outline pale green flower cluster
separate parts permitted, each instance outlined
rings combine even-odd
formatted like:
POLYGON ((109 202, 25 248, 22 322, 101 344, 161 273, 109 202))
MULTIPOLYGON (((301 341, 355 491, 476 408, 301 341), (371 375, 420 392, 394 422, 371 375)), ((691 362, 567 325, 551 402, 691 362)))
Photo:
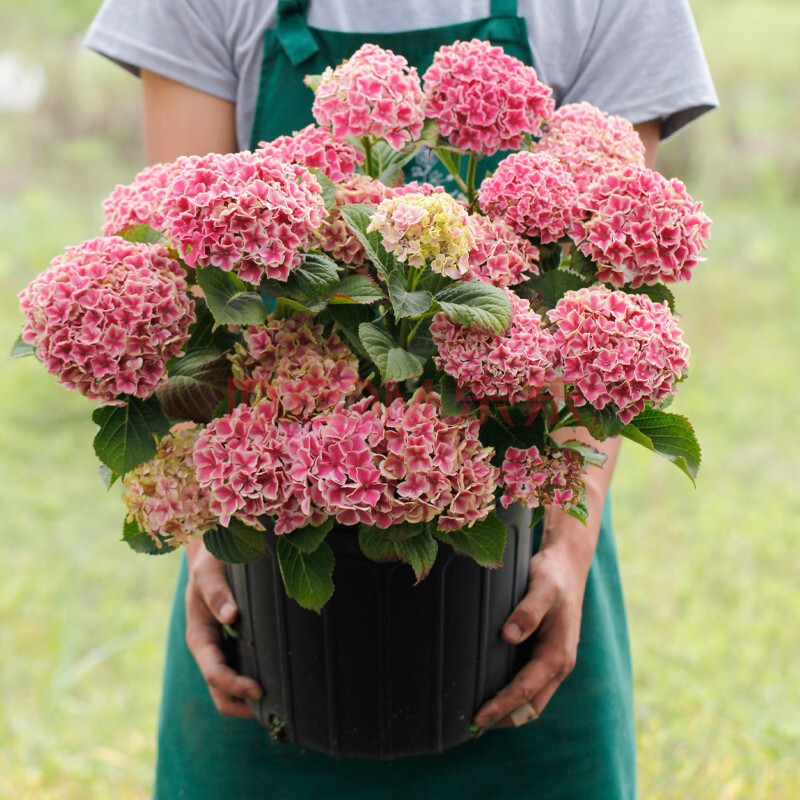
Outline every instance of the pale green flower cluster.
POLYGON ((447 277, 457 279, 466 274, 469 268, 469 252, 476 244, 466 208, 447 193, 437 193, 429 195, 413 193, 381 201, 366 231, 379 231, 386 250, 394 254, 398 261, 417 267, 429 264, 432 270, 447 277))

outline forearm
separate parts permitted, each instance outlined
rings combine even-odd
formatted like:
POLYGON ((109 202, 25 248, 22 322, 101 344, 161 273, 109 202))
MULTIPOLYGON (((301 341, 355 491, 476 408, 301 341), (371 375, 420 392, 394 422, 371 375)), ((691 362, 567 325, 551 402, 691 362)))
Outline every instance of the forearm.
MULTIPOLYGON (((577 572, 584 582, 589 570, 597 544, 604 506, 620 447, 620 437, 600 442, 594 439, 584 427, 558 429, 552 437, 561 442, 571 439, 577 439, 598 449, 608 456, 603 467, 589 466, 586 475, 586 490, 590 516, 586 525, 555 507, 547 507, 545 514, 542 549, 551 548, 564 549, 577 572)), ((660 120, 652 120, 635 126, 645 146, 647 166, 654 168, 657 158, 660 135, 660 120)))
POLYGON ((585 478, 587 502, 589 507, 589 517, 585 525, 559 508, 551 506, 545 510, 544 531, 541 549, 555 548, 566 552, 571 563, 584 584, 596 549, 603 513, 603 509, 619 451, 621 441, 619 437, 600 442, 594 439, 585 428, 575 428, 562 428, 553 433, 553 438, 559 441, 577 440, 590 445, 604 453, 607 457, 603 467, 588 465, 585 478))

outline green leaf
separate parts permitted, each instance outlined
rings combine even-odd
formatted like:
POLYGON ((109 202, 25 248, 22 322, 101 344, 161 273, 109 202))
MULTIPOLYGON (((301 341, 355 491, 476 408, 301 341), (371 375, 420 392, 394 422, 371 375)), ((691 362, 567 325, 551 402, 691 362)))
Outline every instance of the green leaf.
POLYGON ((324 541, 314 552, 306 553, 291 544, 282 535, 278 540, 277 550, 279 564, 287 594, 295 600, 301 607, 314 611, 319 612, 332 595, 334 588, 332 577, 334 565, 334 556, 330 547, 324 541))
POLYGON ((247 563, 263 557, 267 552, 267 536, 274 535, 269 531, 259 531, 232 517, 227 527, 221 525, 203 535, 204 544, 209 553, 219 560, 228 563, 247 563))
POLYGON ((362 524, 359 528, 358 541, 361 549, 365 556, 371 560, 381 563, 388 562, 393 562, 399 559, 394 543, 386 536, 386 531, 375 527, 362 524))
POLYGON ((398 345, 387 331, 374 323, 362 323, 359 327, 359 338, 370 359, 378 366, 384 381, 402 381, 420 375, 424 367, 415 356, 398 345))
POLYGON ((117 233, 120 237, 129 242, 136 243, 147 243, 151 244, 161 242, 163 238, 162 233, 147 225, 143 224, 125 229, 124 231, 117 233))
POLYGON ((336 186, 333 181, 318 168, 310 168, 310 172, 315 176, 321 187, 321 194, 326 211, 330 212, 336 205, 336 186))
POLYGON ((31 345, 23 341, 20 335, 14 343, 10 351, 8 358, 12 360, 24 357, 35 355, 35 348, 31 345))
POLYGON ((438 550, 438 543, 426 526, 422 532, 414 537, 395 542, 395 549, 400 559, 405 563, 410 565, 414 571, 418 583, 428 576, 434 564, 438 550))
POLYGON ((327 298, 339 281, 338 265, 335 261, 325 254, 312 251, 304 254, 302 263, 291 272, 286 284, 292 294, 299 295, 298 299, 302 300, 304 298, 320 300, 327 298))
POLYGON ((570 408, 577 416, 580 422, 596 440, 602 441, 620 435, 625 427, 615 410, 610 407, 598 410, 587 404, 577 407, 570 408))
POLYGON ((423 371, 423 364, 411 352, 399 347, 395 347, 388 351, 386 365, 383 375, 385 381, 401 382, 421 375, 423 371))
MULTIPOLYGON (((658 284, 651 286, 642 286, 635 289, 627 287, 622 290, 630 294, 643 294, 648 296, 653 302, 658 303, 666 302, 671 312, 675 313, 675 299, 671 290, 666 286, 662 284, 658 284)), ((608 286, 613 289, 619 288, 608 286)))
POLYGON ((388 291, 395 318, 399 319, 416 316, 425 313, 430 309, 433 302, 433 296, 427 291, 407 291, 405 284, 405 278, 401 270, 394 270, 389 276, 387 283, 388 291))
POLYGON ((569 264, 570 271, 576 273, 585 279, 585 285, 589 285, 596 280, 597 266, 594 262, 579 250, 577 246, 573 243, 571 250, 571 254, 569 264))
POLYGON ((189 329, 190 339, 185 348, 187 353, 196 350, 214 348, 221 352, 230 349, 238 339, 237 335, 230 332, 226 326, 217 326, 212 314, 203 298, 194 298, 196 320, 189 329))
POLYGON ((477 408, 478 404, 473 397, 464 392, 450 375, 444 374, 440 380, 440 392, 442 407, 442 413, 447 416, 466 416, 477 408))
POLYGON ((440 132, 438 122, 433 119, 426 119, 423 126, 418 142, 432 149, 435 149, 438 143, 440 132))
POLYGON ((654 409, 647 409, 622 428, 623 435, 670 460, 695 483, 701 461, 701 450, 691 423, 685 416, 654 409))
POLYGON ((460 174, 461 154, 450 149, 442 147, 435 147, 435 153, 441 162, 452 175, 456 175, 460 174))
POLYGON ((532 514, 530 526, 531 530, 532 530, 540 523, 544 521, 545 509, 541 506, 532 509, 532 514))
POLYGON ((416 537, 423 533, 424 527, 423 523, 400 522, 382 530, 382 534, 392 542, 397 543, 416 537))
POLYGON ((492 403, 489 407, 490 415, 481 426, 480 439, 486 445, 494 447, 496 454, 496 463, 501 463, 509 446, 525 449, 535 446, 541 449, 544 445, 545 433, 545 421, 549 416, 548 406, 532 403, 513 406, 492 403))
POLYGON ((359 337, 359 328, 361 324, 374 319, 374 313, 369 307, 359 304, 333 304, 328 307, 327 312, 333 319, 353 350, 362 356, 368 356, 359 337))
POLYGON ((157 534, 155 538, 140 529, 137 522, 134 520, 129 521, 126 519, 123 525, 123 529, 122 540, 128 544, 134 551, 141 554, 154 555, 159 555, 167 553, 174 552, 175 548, 167 543, 166 538, 157 534))
POLYGON ((511 317, 511 305, 507 295, 502 289, 481 281, 462 281, 451 284, 436 294, 436 299, 445 313, 456 322, 466 325, 477 325, 495 333, 500 333, 508 327, 511 317))
POLYGON ((399 150, 395 149, 385 141, 377 141, 372 148, 372 155, 381 170, 394 166, 398 166, 402 168, 414 158, 419 150, 419 144, 413 143, 399 150))
POLYGON ((493 510, 484 521, 474 523, 471 528, 464 528, 460 530, 447 532, 436 530, 435 535, 439 540, 448 544, 457 552, 473 559, 481 566, 491 568, 501 566, 505 550, 507 534, 506 526, 493 510))
POLYGON ((580 275, 563 269, 556 269, 544 273, 534 280, 538 285, 544 304, 552 309, 569 290, 577 290, 591 283, 580 275))
POLYGON ((565 509, 566 513, 586 525, 588 523, 589 511, 588 500, 584 491, 584 493, 579 503, 575 504, 568 504, 565 509))
POLYGON ((340 213, 348 227, 358 239, 364 249, 365 253, 382 278, 386 279, 394 267, 394 259, 383 247, 381 235, 377 231, 366 233, 375 209, 370 206, 361 204, 343 206, 340 213))
POLYGON ((197 270, 197 280, 204 293, 207 304, 217 325, 228 324, 243 325, 262 324, 266 318, 267 310, 261 297, 257 292, 253 291, 238 276, 214 266, 207 266, 197 270))
POLYGON ((124 406, 104 406, 95 410, 91 418, 100 428, 94 439, 94 450, 100 460, 114 472, 123 475, 154 456, 156 451, 156 439, 166 434, 170 426, 157 398, 153 397, 146 400, 131 397, 124 406))
POLYGON ((605 463, 607 459, 607 455, 596 448, 577 440, 570 440, 562 442, 558 442, 557 446, 563 449, 573 450, 581 455, 586 463, 595 466, 602 467, 605 463))
POLYGON ((336 284, 329 298, 329 302, 333 304, 369 304, 385 298, 385 293, 370 276, 352 273, 345 276, 336 284))
POLYGON ((275 304, 275 308, 271 315, 272 319, 286 319, 292 317, 297 314, 313 314, 317 309, 312 308, 288 297, 278 297, 275 304))
POLYGON ((212 419, 216 408, 226 395, 227 381, 231 374, 231 364, 227 355, 213 348, 191 350, 173 364, 167 382, 158 390, 157 394, 165 413, 172 417, 206 423, 212 419))
POLYGON ((317 526, 308 525, 304 527, 282 535, 282 538, 289 542, 293 546, 305 553, 313 553, 323 542, 328 533, 332 530, 334 522, 333 517, 328 517, 324 522, 317 526))
POLYGON ((563 251, 560 242, 556 242, 538 246, 539 254, 539 271, 542 273, 558 268, 562 261, 563 251))

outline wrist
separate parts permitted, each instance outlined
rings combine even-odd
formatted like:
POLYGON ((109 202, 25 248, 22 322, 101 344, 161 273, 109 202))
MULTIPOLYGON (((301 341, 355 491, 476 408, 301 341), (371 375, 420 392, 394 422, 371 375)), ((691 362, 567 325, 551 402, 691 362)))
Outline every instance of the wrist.
POLYGON ((588 524, 584 524, 557 507, 548 507, 545 512, 544 521, 544 531, 541 544, 540 551, 544 550, 563 556, 577 574, 585 579, 589 571, 596 547, 599 530, 592 530, 592 520, 588 524))

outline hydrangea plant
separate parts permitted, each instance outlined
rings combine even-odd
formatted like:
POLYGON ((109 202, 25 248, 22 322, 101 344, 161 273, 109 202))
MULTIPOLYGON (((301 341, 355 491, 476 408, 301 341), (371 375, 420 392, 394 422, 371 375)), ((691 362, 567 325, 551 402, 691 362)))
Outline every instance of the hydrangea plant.
POLYGON ((242 153, 185 158, 147 168, 105 200, 103 236, 69 249, 19 294, 25 322, 14 355, 34 354, 61 384, 97 401, 95 446, 108 485, 121 477, 127 513, 122 537, 137 551, 159 555, 197 538, 220 560, 243 562, 262 557, 273 535, 286 590, 301 606, 319 611, 333 593, 333 553, 325 540, 334 525, 346 526, 370 560, 407 562, 419 581, 430 571, 440 547, 450 547, 489 568, 501 563, 507 535, 496 508, 519 502, 534 510, 533 523, 552 505, 586 522, 585 470, 604 461, 599 451, 554 432, 583 425, 599 440, 620 434, 670 459, 694 480, 701 455, 690 423, 665 409, 688 370, 688 353, 667 284, 690 279, 708 237, 710 222, 682 185, 644 167, 644 146, 630 124, 583 103, 555 110, 551 92, 532 69, 484 41, 442 47, 422 79, 400 56, 369 44, 321 76, 309 76, 316 124, 242 153), (453 177, 454 193, 420 182, 404 183, 402 169, 423 147, 432 150, 453 177), (513 150, 480 185, 476 183, 478 161, 501 150, 513 150))

